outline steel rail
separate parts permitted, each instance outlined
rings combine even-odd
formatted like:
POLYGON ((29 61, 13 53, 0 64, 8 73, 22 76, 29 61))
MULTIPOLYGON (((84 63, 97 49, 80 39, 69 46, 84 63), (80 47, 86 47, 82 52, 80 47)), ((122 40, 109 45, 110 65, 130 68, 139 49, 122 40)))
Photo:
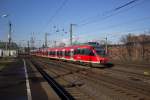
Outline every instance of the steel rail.
POLYGON ((46 80, 51 87, 52 87, 59 97, 63 100, 75 100, 71 94, 70 94, 61 86, 51 77, 41 68, 40 69, 40 65, 39 65, 33 61, 30 62, 37 68, 37 69, 46 80))

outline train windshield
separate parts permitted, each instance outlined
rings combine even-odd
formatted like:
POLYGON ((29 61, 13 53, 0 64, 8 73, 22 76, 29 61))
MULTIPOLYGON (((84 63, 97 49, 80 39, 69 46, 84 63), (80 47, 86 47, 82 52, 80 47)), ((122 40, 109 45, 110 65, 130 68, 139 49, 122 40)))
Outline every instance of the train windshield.
POLYGON ((96 50, 96 53, 100 56, 104 56, 102 57, 106 56, 105 50, 101 49, 102 50, 96 50))

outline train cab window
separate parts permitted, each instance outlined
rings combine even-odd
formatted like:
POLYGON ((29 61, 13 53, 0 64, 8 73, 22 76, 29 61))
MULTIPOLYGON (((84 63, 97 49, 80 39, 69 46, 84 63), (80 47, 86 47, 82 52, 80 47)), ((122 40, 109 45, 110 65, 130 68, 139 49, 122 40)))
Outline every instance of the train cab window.
POLYGON ((96 50, 96 53, 100 56, 104 56, 102 57, 106 56, 105 50, 101 49, 102 50, 96 50))
POLYGON ((87 55, 94 56, 94 55, 93 51, 89 49, 85 49, 85 55, 87 55))
POLYGON ((91 56, 95 56, 94 55, 93 51, 90 51, 89 55, 91 56))

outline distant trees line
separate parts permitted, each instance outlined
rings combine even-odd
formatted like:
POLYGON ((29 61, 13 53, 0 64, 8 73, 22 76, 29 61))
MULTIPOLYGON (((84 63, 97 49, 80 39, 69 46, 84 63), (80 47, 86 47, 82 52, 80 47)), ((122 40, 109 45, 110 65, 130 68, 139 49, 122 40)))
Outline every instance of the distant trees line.
POLYGON ((150 62, 150 35, 145 34, 137 35, 127 34, 129 35, 126 35, 122 36, 120 40, 122 43, 123 44, 115 45, 109 45, 109 51, 110 49, 109 55, 112 59, 116 60, 129 61, 137 61, 146 62, 150 62))

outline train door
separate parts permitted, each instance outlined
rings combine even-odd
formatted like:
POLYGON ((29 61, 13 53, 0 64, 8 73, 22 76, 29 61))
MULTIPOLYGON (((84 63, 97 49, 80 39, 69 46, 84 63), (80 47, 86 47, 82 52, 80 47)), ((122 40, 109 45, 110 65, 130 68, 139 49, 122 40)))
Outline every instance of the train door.
POLYGON ((71 49, 70 52, 70 59, 73 60, 75 59, 73 59, 74 53, 74 49, 71 49))
POLYGON ((84 60, 88 62, 92 61, 91 60, 90 55, 89 56, 90 49, 86 48, 84 50, 84 60))
POLYGON ((57 59, 58 54, 57 53, 57 48, 55 51, 55 56, 57 59))
POLYGON ((65 59, 65 49, 63 49, 62 52, 62 58, 65 59))
POLYGON ((84 62, 85 60, 84 49, 82 49, 84 48, 80 49, 80 58, 81 62, 84 62))

